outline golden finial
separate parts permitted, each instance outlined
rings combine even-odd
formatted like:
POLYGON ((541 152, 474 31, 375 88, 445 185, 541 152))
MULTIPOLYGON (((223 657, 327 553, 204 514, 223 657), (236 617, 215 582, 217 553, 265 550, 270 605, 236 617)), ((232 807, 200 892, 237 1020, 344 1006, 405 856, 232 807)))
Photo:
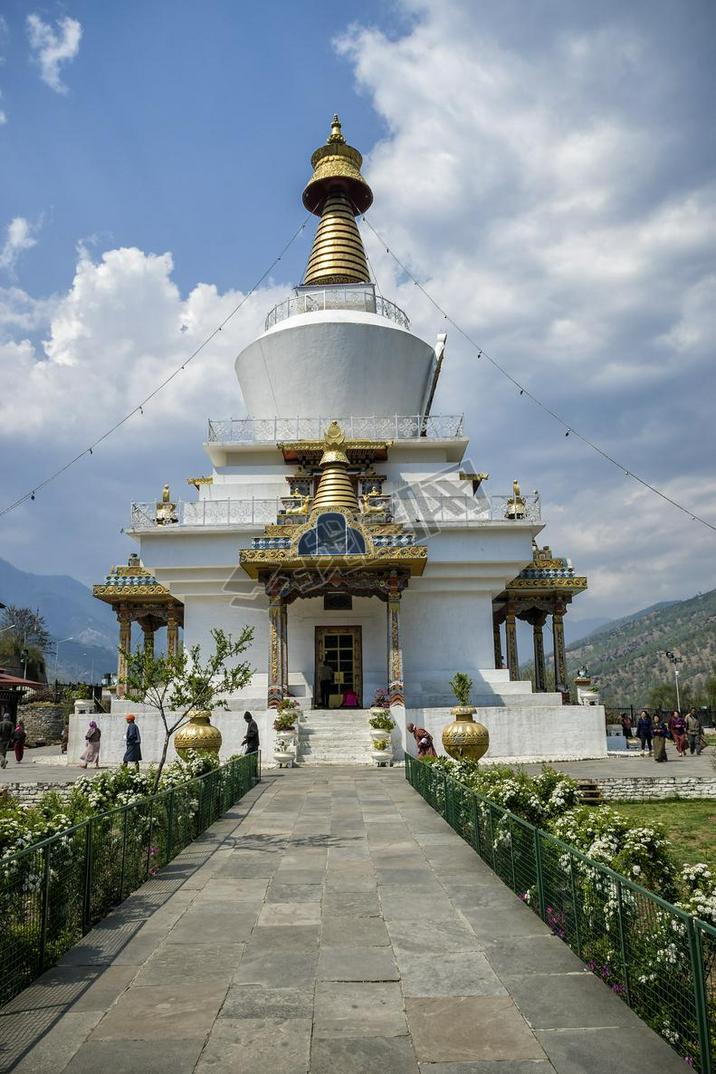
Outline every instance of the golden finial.
POLYGON ((337 112, 333 117, 332 121, 331 132, 327 140, 327 144, 336 143, 345 144, 345 139, 342 134, 341 129, 341 123, 337 112))
POLYGON ((342 447, 345 443, 345 437, 339 423, 334 419, 326 429, 324 436, 324 445, 327 450, 330 447, 342 447))

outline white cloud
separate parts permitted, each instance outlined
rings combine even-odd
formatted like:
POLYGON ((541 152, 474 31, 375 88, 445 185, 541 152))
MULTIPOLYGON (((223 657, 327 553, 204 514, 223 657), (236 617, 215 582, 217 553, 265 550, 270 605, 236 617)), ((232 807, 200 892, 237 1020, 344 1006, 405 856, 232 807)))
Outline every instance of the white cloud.
MULTIPOLYGON (((19 288, 0 291, 0 342, 6 399, 14 400, 4 411, 0 425, 2 434, 32 438, 39 432, 57 447, 82 446, 129 410, 185 359, 243 297, 237 290, 220 294, 214 285, 198 283, 184 299, 172 279, 173 261, 171 254, 153 255, 132 247, 108 250, 97 261, 82 247, 71 287, 66 293, 40 303, 19 288), (41 346, 32 341, 40 332, 46 334, 41 346)), ((232 397, 234 413, 242 408, 232 360, 247 340, 260 332, 266 309, 286 293, 284 286, 274 292, 270 287, 251 297, 217 339, 147 406, 147 420, 159 428, 163 422, 168 445, 175 444, 189 426, 203 423, 207 415, 232 397)), ((122 452, 121 440, 132 433, 124 432, 107 449, 122 452)))
POLYGON ((6 228, 6 239, 0 250, 0 268, 8 270, 12 272, 21 253, 35 246, 37 241, 33 233, 37 230, 37 226, 32 224, 23 217, 14 217, 6 228))
MULTIPOLYGON (((402 5, 412 17, 410 29, 398 39, 355 25, 336 45, 353 66, 358 86, 384 120, 390 134, 367 154, 365 171, 375 193, 371 223, 456 321, 539 397, 611 454, 712 521, 714 428, 709 406, 716 387, 713 360, 716 332, 712 252, 716 234, 716 186, 711 175, 689 166, 694 152, 678 119, 679 99, 692 115, 695 88, 684 82, 669 42, 659 44, 649 25, 605 13, 596 28, 577 27, 584 12, 565 4, 552 20, 540 20, 538 42, 519 31, 515 5, 475 5, 466 0, 413 0, 402 5)), ((546 539, 590 576, 590 591, 579 603, 578 616, 627 612, 666 596, 673 598, 701 589, 713 563, 714 535, 641 488, 579 444, 490 370, 448 326, 448 354, 437 398, 438 411, 465 410, 475 464, 492 472, 491 491, 502 492, 515 474, 545 494, 546 539)), ((445 322, 400 273, 380 242, 363 228, 382 290, 408 310, 415 329, 430 339, 445 322)))
POLYGON ((33 59, 39 66, 41 79, 57 93, 64 94, 68 92, 67 86, 60 80, 60 66, 73 60, 78 53, 82 34, 82 25, 75 19, 65 16, 58 20, 56 24, 58 29, 54 30, 50 24, 43 21, 39 15, 33 13, 28 15, 26 24, 33 59))

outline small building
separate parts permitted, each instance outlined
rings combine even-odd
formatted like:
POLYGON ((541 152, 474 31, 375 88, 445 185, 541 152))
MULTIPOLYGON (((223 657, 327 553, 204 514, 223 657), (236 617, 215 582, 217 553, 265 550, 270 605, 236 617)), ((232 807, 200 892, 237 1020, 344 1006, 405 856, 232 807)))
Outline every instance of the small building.
POLYGON ((143 631, 145 651, 154 653, 156 631, 166 626, 166 646, 168 653, 176 652, 179 642, 179 632, 184 620, 184 605, 163 586, 143 566, 138 555, 134 553, 129 556, 127 565, 113 566, 103 583, 93 586, 93 595, 113 607, 119 623, 118 641, 117 697, 123 698, 126 693, 126 655, 132 648, 132 624, 137 622, 143 631))

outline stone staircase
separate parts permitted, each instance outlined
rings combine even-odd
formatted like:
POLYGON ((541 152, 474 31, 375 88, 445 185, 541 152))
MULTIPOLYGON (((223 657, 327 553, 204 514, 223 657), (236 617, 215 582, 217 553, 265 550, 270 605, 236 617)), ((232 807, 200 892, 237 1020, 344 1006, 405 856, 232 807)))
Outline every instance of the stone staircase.
POLYGON ((366 710, 307 710, 299 723, 297 761, 298 765, 342 765, 371 764, 371 741, 368 724, 368 714, 366 710))
POLYGON ((603 800, 598 784, 595 780, 583 778, 577 780, 580 800, 583 805, 600 805, 603 800))

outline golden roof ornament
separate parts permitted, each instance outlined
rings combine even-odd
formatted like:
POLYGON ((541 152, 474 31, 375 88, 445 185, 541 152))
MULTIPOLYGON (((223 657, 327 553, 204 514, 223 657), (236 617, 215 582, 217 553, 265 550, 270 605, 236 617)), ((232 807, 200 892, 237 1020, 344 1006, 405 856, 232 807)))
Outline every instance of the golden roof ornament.
POLYGON ((372 191, 361 174, 362 154, 345 142, 338 115, 334 115, 330 134, 326 143, 315 151, 311 158, 313 174, 303 193, 303 203, 308 210, 321 218, 316 234, 303 281, 304 285, 371 282, 362 241, 355 219, 355 215, 367 211, 373 200, 372 191))
POLYGON ((507 502, 505 513, 505 517, 512 519, 523 519, 526 514, 526 502, 521 492, 519 481, 516 478, 513 482, 513 496, 507 502))

